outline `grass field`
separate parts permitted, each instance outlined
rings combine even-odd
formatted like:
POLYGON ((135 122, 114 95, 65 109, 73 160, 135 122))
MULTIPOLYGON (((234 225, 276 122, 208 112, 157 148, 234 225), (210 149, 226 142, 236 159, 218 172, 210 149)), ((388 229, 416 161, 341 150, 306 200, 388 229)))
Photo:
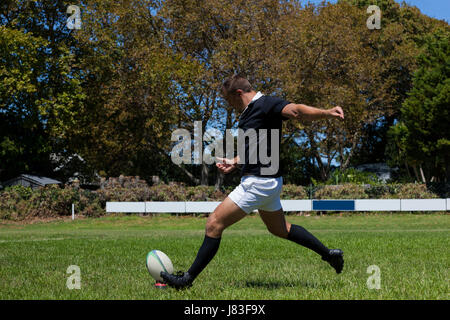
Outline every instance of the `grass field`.
POLYGON ((339 275, 314 252, 288 241, 274 237, 268 233, 258 216, 250 216, 225 231, 218 254, 188 290, 177 291, 173 289, 156 290, 145 266, 146 254, 153 249, 163 250, 170 257, 176 270, 186 270, 190 266, 203 239, 205 218, 195 217, 176 217, 165 215, 155 217, 121 216, 27 224, 0 223, 0 299, 178 299, 247 299, 251 300, 286 299, 449 299, 448 281, 450 216, 445 214, 395 214, 372 215, 289 216, 288 221, 305 227, 331 248, 344 249, 345 264, 343 273, 339 275), (71 265, 79 265, 81 276, 81 289, 68 290, 66 283, 69 276, 66 269, 71 265), (380 289, 369 289, 366 282, 371 275, 366 269, 374 264, 380 268, 380 289))

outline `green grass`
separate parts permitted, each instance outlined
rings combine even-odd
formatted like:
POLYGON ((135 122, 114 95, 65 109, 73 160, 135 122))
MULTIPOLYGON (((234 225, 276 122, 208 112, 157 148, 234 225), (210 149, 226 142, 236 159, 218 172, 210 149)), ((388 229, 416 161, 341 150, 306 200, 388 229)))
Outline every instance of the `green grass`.
POLYGON ((449 285, 448 281, 450 216, 445 214, 385 214, 309 217, 287 216, 288 221, 304 226, 330 248, 342 248, 345 253, 345 265, 343 273, 339 275, 314 252, 288 241, 274 237, 268 233, 258 216, 250 216, 225 231, 218 254, 188 290, 158 290, 153 287, 154 282, 145 266, 145 257, 150 250, 159 249, 169 255, 176 270, 185 270, 189 268, 203 239, 205 218, 161 216, 156 217, 112 216, 103 218, 28 224, 0 223, 0 299, 239 299, 441 299, 449 299, 449 285), (81 290, 70 290, 65 286, 69 275, 65 272, 70 265, 78 265, 81 271, 81 290), (381 289, 368 289, 366 282, 369 276, 366 269, 371 265, 377 265, 381 272, 381 289))

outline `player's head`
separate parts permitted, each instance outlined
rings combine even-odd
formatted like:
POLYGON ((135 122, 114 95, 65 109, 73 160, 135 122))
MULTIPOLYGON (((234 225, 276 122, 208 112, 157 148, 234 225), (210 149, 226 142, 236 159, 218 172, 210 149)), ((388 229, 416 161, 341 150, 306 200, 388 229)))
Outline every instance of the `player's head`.
POLYGON ((225 100, 233 107, 240 109, 244 108, 243 94, 254 92, 254 91, 251 85, 247 79, 242 76, 236 74, 230 77, 223 82, 222 87, 222 94, 225 100))

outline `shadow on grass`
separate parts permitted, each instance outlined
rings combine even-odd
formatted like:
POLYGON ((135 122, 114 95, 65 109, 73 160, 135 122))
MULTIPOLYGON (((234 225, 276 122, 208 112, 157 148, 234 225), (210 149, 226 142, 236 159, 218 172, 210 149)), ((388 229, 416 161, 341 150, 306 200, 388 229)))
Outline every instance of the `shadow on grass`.
POLYGON ((251 288, 268 289, 270 290, 284 288, 288 288, 303 287, 313 289, 323 289, 326 287, 324 284, 311 281, 297 280, 299 281, 279 281, 273 280, 275 281, 267 280, 250 280, 243 283, 237 284, 238 287, 244 288, 251 288))

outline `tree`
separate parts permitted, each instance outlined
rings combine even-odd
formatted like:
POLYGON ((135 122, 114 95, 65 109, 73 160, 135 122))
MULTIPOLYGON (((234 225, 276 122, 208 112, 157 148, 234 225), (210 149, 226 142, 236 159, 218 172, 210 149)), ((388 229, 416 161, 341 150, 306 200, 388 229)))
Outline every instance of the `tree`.
POLYGON ((423 182, 448 181, 450 177, 450 129, 448 125, 450 118, 450 36, 449 30, 441 29, 435 33, 424 37, 425 45, 425 51, 418 58, 419 69, 414 73, 413 86, 402 106, 400 121, 390 129, 391 143, 397 145, 401 151, 396 155, 390 157, 395 161, 403 160, 413 168, 417 179, 423 182))
MULTIPOLYGON (((379 104, 385 111, 382 115, 369 122, 365 123, 361 135, 361 141, 357 144, 351 164, 355 165, 373 162, 383 162, 387 160, 385 152, 388 130, 399 118, 401 106, 412 86, 412 76, 417 67, 416 58, 423 45, 423 35, 434 32, 439 27, 448 27, 447 23, 427 16, 421 13, 419 9, 404 2, 400 4, 393 0, 341 0, 338 2, 347 2, 359 8, 364 12, 371 5, 377 5, 381 11, 381 29, 371 32, 372 39, 369 45, 375 50, 380 61, 379 67, 380 81, 376 82, 377 92, 370 97, 379 104)), ((366 14, 366 18, 370 15, 366 14)))
MULTIPOLYGON (((274 90, 276 83, 270 79, 267 70, 271 62, 274 47, 269 43, 274 40, 271 35, 280 23, 279 1, 271 0, 244 1, 240 0, 227 1, 211 0, 188 0, 184 1, 174 0, 166 0, 160 12, 166 27, 166 38, 171 48, 176 52, 187 58, 192 58, 202 66, 203 70, 199 77, 192 79, 196 84, 184 106, 180 106, 188 117, 189 122, 181 124, 188 129, 192 129, 193 121, 201 121, 203 130, 213 127, 221 131, 225 137, 225 129, 235 127, 237 119, 233 109, 226 105, 224 101, 220 96, 220 87, 225 78, 235 73, 246 75, 255 88, 260 88, 269 92, 274 90)), ((201 184, 207 184, 210 167, 203 163, 201 167, 201 184)), ((224 177, 217 173, 215 187, 220 187, 224 177)))
MULTIPOLYGON (((185 100, 191 96, 190 91, 194 88, 193 84, 201 69, 197 63, 174 52, 165 44, 162 21, 155 13, 158 8, 158 1, 147 1, 143 0, 118 3, 114 1, 91 1, 83 8, 83 27, 76 35, 79 58, 75 66, 82 75, 82 85, 87 96, 85 103, 76 124, 67 131, 67 135, 82 157, 106 175, 139 175, 147 179, 153 175, 159 175, 165 179, 169 173, 174 171, 173 165, 170 161, 171 131, 187 119, 180 106, 186 105, 185 100)), ((185 170, 178 166, 178 170, 185 170)))
POLYGON ((272 43, 278 48, 276 56, 272 64, 272 76, 279 79, 287 100, 299 103, 303 103, 321 108, 327 108, 337 105, 344 107, 346 115, 344 123, 329 121, 286 125, 287 131, 298 130, 304 131, 307 144, 311 151, 313 160, 320 171, 320 179, 326 180, 331 170, 333 161, 338 159, 343 169, 347 167, 360 140, 363 125, 379 117, 385 112, 372 97, 376 94, 379 77, 380 60, 370 45, 373 37, 365 25, 366 13, 346 3, 329 4, 318 6, 308 5, 304 8, 288 3, 285 15, 272 43))
POLYGON ((57 152, 59 146, 68 147, 63 144, 58 146, 56 142, 61 126, 70 126, 70 119, 77 107, 77 102, 83 98, 78 79, 71 73, 70 68, 72 56, 68 49, 74 41, 64 23, 67 8, 65 1, 48 2, 11 0, 2 2, 0 6, 0 52, 1 65, 0 74, 0 108, 1 112, 0 121, 1 138, 0 143, 0 162, 3 170, 0 174, 0 179, 6 179, 23 172, 31 172, 54 176, 50 153, 57 152))
MULTIPOLYGON (((440 25, 448 29, 448 25, 426 17, 413 7, 397 4, 392 0, 343 0, 335 4, 326 3, 302 6, 299 1, 277 0, 205 0, 131 0, 119 2, 111 0, 90 0, 81 3, 82 30, 69 30, 65 25, 69 1, 35 1, 9 0, 1 3, 0 65, 0 157, 3 173, 17 173, 25 169, 51 173, 55 166, 49 159, 53 153, 63 162, 76 154, 83 158, 89 173, 101 172, 106 175, 139 175, 146 178, 157 174, 164 179, 206 184, 214 181, 217 188, 228 181, 209 165, 175 165, 170 160, 172 130, 185 127, 192 133, 194 121, 202 121, 202 130, 213 127, 223 131, 235 127, 238 120, 235 113, 220 97, 220 86, 225 78, 235 73, 245 74, 255 88, 267 94, 275 94, 293 102, 327 108, 338 104, 344 107, 347 116, 344 123, 324 121, 311 124, 286 122, 282 139, 285 153, 282 157, 287 167, 296 168, 285 177, 298 183, 307 182, 309 175, 326 180, 336 160, 343 168, 373 158, 384 146, 388 128, 398 117, 402 103, 411 87, 411 73, 418 67, 415 58, 426 41, 418 34, 428 34, 440 25), (382 30, 369 30, 366 26, 368 2, 382 8, 382 30)), ((406 159, 405 134, 406 122, 402 122, 401 135, 391 134, 402 147, 397 159, 406 159)), ((445 149, 446 141, 440 139, 441 152, 445 149)))

